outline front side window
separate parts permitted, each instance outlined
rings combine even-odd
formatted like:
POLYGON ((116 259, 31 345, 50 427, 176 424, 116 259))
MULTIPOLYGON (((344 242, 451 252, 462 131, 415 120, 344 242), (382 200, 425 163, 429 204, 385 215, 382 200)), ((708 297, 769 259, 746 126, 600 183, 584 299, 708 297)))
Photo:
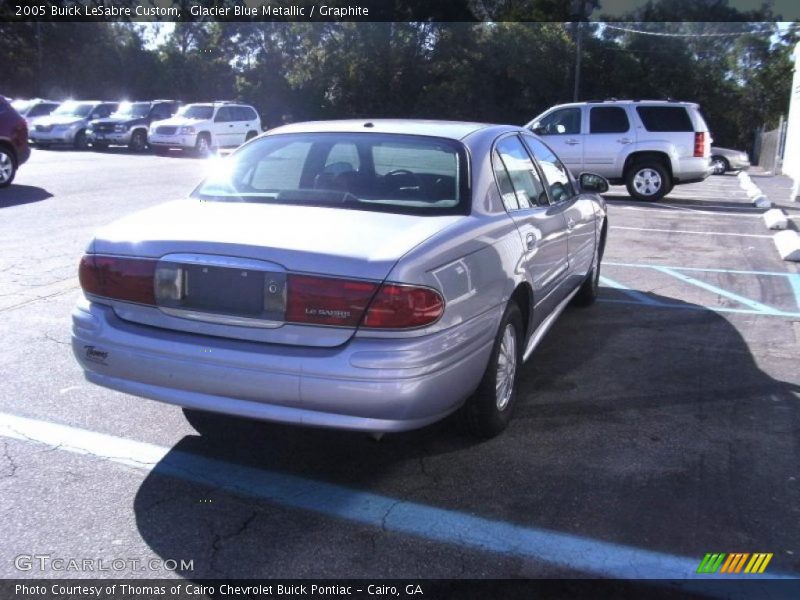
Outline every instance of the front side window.
POLYGON ((567 169, 552 151, 549 147, 539 140, 532 136, 524 135, 523 139, 541 168, 552 199, 556 203, 564 201, 574 197, 575 193, 574 188, 567 169))
POLYGON ((519 208, 527 208, 535 206, 548 204, 544 186, 541 181, 533 163, 524 147, 517 136, 510 136, 502 139, 497 143, 496 149, 505 167, 513 187, 519 208))
POLYGON ((578 135, 581 131, 581 108, 577 107, 558 109, 544 117, 541 121, 534 125, 536 132, 540 135, 578 135))
POLYGON ((615 133, 623 133, 629 131, 630 125, 625 109, 621 107, 592 107, 590 111, 590 133, 594 134, 615 133))
POLYGON ((460 143, 445 139, 394 134, 366 133, 299 133, 268 136, 246 145, 222 162, 219 170, 201 184, 193 195, 202 200, 293 204, 426 215, 445 214, 466 214, 469 209, 466 152, 460 143))

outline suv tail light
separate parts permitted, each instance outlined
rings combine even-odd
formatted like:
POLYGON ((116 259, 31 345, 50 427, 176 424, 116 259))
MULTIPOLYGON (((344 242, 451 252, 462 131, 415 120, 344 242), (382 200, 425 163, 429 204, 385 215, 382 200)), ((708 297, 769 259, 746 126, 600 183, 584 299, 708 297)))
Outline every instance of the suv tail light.
POLYGON ((28 130, 26 121, 22 118, 14 127, 12 131, 12 143, 18 148, 24 147, 27 143, 28 135, 28 130))
POLYGON ((102 297, 146 304, 155 305, 154 288, 154 276, 156 264, 155 260, 90 255, 86 255, 82 258, 79 268, 79 279, 81 287, 86 293, 102 297))
POLYGON ((695 132, 694 145, 694 157, 701 157, 705 156, 705 132, 695 132))

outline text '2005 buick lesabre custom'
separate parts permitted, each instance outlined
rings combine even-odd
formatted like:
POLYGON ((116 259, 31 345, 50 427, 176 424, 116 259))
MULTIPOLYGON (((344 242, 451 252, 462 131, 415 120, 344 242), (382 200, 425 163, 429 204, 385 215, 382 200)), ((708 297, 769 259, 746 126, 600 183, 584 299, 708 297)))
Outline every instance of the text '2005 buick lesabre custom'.
POLYGON ((576 181, 547 145, 520 127, 455 122, 378 120, 299 123, 278 128, 249 142, 227 158, 210 163, 214 169, 190 197, 130 215, 98 232, 79 265, 84 297, 73 311, 73 350, 90 382, 120 391, 182 406, 194 426, 210 413, 222 413, 255 419, 374 432, 400 431, 422 427, 457 411, 471 432, 486 438, 504 430, 513 412, 518 369, 568 302, 586 305, 594 302, 607 229, 606 208, 598 193, 608 189, 604 178, 584 172, 576 181))

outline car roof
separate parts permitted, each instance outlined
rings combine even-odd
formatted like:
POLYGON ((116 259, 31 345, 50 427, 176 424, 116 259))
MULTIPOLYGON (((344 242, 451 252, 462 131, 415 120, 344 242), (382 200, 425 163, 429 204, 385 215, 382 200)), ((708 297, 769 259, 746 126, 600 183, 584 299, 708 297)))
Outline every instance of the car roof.
POLYGON ((587 105, 606 104, 624 104, 647 105, 680 106, 685 106, 698 107, 697 103, 687 101, 667 100, 662 99, 658 100, 640 99, 627 100, 623 99, 606 99, 604 100, 592 100, 555 105, 553 108, 558 107, 578 107, 587 105))
POLYGON ((359 132, 399 134, 429 136, 460 140, 475 132, 493 126, 485 123, 437 120, 405 119, 350 119, 346 120, 312 121, 288 124, 273 129, 268 133, 315 133, 328 132, 351 133, 359 132))

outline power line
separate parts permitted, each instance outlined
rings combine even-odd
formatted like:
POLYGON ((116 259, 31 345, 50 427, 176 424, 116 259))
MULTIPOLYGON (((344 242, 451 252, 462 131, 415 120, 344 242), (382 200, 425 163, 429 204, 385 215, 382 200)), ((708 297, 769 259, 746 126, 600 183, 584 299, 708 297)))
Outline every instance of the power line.
MULTIPOLYGON (((607 28, 628 33, 664 37, 696 38, 717 37, 732 37, 756 34, 768 34, 772 35, 781 32, 774 29, 761 29, 736 32, 714 33, 679 33, 659 32, 640 30, 630 28, 620 27, 604 23, 603 25, 607 28)), ((785 31, 798 27, 798 24, 790 24, 785 31)))

